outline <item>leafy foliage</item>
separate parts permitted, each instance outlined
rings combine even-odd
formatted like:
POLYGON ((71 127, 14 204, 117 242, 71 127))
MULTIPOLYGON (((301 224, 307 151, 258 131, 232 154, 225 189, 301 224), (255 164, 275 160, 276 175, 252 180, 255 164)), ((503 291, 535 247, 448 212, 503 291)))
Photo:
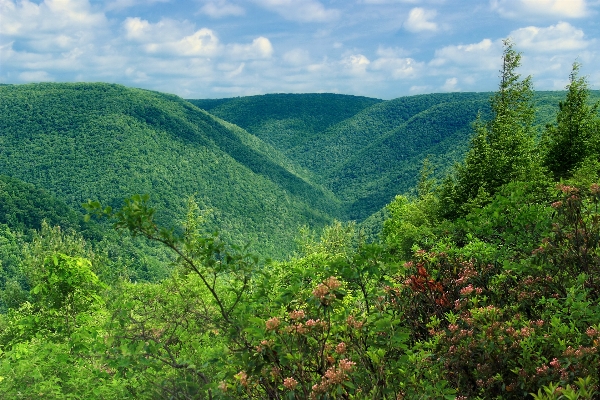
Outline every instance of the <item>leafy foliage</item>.
MULTIPOLYGON (((592 109, 575 100, 586 97, 584 82, 572 74, 568 97, 558 111, 557 124, 540 143, 535 142, 536 128, 549 114, 549 105, 534 119, 529 79, 521 80, 515 72, 520 57, 507 42, 499 91, 492 96, 490 122, 478 120, 466 160, 455 176, 440 181, 431 157, 425 160, 415 190, 398 197, 365 224, 335 221, 317 233, 310 225, 300 229, 296 254, 280 261, 265 260, 214 230, 215 222, 204 198, 187 197, 185 216, 166 224, 146 195, 133 195, 117 206, 111 195, 85 203, 89 228, 80 233, 80 214, 45 192, 12 178, 0 178, 5 217, 0 226, 0 396, 4 398, 167 399, 482 399, 593 399, 600 393, 600 214, 599 160, 594 147, 598 129, 592 109), (549 164, 551 149, 575 125, 590 130, 575 136, 573 158, 549 164), (377 221, 383 221, 380 237, 372 232, 377 221), (568 116, 577 115, 584 109, 588 123, 568 116), (152 253, 154 262, 141 261, 152 253), (106 231, 109 222, 117 233, 106 231), (551 169, 560 164, 562 173, 551 169)), ((289 199, 307 192, 324 194, 302 204, 317 204, 333 194, 311 183, 318 174, 307 171, 243 129, 213 117, 174 97, 169 109, 152 109, 152 103, 137 103, 134 94, 120 87, 97 85, 91 89, 122 90, 132 96, 132 114, 157 140, 164 134, 176 136, 189 147, 205 149, 208 160, 239 160, 223 169, 229 172, 248 170, 267 177, 265 188, 287 188, 289 199), (173 131, 174 119, 185 122, 173 131)), ((342 142, 338 151, 350 157, 341 164, 322 162, 339 171, 360 163, 357 154, 370 154, 373 166, 357 170, 357 182, 377 173, 385 175, 384 160, 393 159, 399 136, 414 139, 415 146, 403 145, 412 159, 422 157, 421 148, 435 149, 426 137, 419 143, 423 120, 454 110, 445 94, 393 102, 380 102, 351 112, 354 117, 385 110, 397 113, 380 124, 393 126, 387 133, 372 131, 373 145, 352 147, 342 142), (406 120, 394 128, 400 114, 406 120)), ((371 188, 356 194, 329 183, 336 193, 364 212, 371 188)), ((464 127, 463 121, 445 131, 436 116, 425 125, 439 128, 440 150, 464 127)), ((476 95, 465 94, 471 103, 474 119, 479 102, 476 95)), ((203 102, 214 110, 230 101, 203 102)), ((336 126, 350 128, 344 121, 326 126, 332 133, 336 126)), ((382 188, 399 169, 378 181, 382 188)), ((231 101, 250 107, 257 99, 231 101)), ((176 202, 158 198, 157 207, 176 202)), ((156 101, 161 95, 141 92, 156 101)), ((449 121, 467 119, 451 115, 449 121)))
POLYGON ((556 125, 548 125, 543 139, 545 147, 545 164, 557 179, 567 177, 568 173, 574 170, 577 165, 589 157, 598 155, 598 139, 597 135, 600 118, 598 114, 598 102, 593 107, 588 104, 590 95, 585 77, 578 77, 580 64, 574 63, 570 78, 567 95, 565 101, 559 103, 559 111, 556 117, 556 125))

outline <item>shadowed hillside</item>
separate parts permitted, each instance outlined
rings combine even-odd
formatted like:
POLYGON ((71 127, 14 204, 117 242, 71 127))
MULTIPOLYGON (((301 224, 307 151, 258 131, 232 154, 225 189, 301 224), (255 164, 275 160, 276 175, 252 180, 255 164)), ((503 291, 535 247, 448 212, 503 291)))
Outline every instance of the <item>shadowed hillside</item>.
POLYGON ((356 96, 333 94, 267 94, 269 95, 251 96, 228 99, 206 100, 188 100, 192 103, 216 116, 233 123, 271 144, 285 154, 293 147, 310 137, 321 132, 335 124, 353 116, 362 110, 383 101, 378 99, 356 96))

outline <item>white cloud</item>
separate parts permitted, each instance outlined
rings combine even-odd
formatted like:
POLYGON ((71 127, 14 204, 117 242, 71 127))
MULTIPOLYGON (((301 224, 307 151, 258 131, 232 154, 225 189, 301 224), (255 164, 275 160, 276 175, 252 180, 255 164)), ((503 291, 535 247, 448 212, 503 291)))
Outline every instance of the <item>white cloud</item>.
POLYGON ((498 69, 498 65, 502 51, 502 46, 500 40, 493 42, 489 39, 485 39, 478 43, 465 45, 453 45, 444 47, 435 51, 435 57, 429 64, 434 67, 439 67, 449 65, 469 66, 474 69, 481 70, 494 70, 498 69))
POLYGON ((8 0, 1 0, 0 5, 0 12, 2 19, 0 26, 0 34, 15 37, 34 37, 42 34, 59 32, 64 35, 80 34, 84 31, 90 33, 95 29, 105 26, 107 22, 104 14, 93 12, 88 0, 46 0, 38 4, 25 0, 18 3, 8 0))
POLYGON ((219 50, 220 45, 218 39, 213 31, 207 28, 203 28, 190 35, 185 37, 178 41, 164 44, 164 49, 168 51, 171 50, 173 54, 177 55, 194 56, 208 56, 215 55, 219 50))
POLYGON ((56 80, 47 73, 49 72, 43 71, 27 71, 19 74, 19 80, 26 82, 40 82, 53 81, 56 80))
POLYGON ((430 31, 434 31, 438 30, 438 25, 434 22, 429 21, 434 18, 437 14, 435 10, 426 10, 420 7, 412 8, 407 19, 404 25, 407 30, 413 32, 430 31))
POLYGON ((245 68, 246 64, 245 62, 242 62, 238 64, 236 63, 222 63, 217 66, 218 70, 224 72, 227 79, 232 79, 237 77, 242 74, 245 68))
POLYGON ((111 0, 105 7, 105 11, 121 10, 133 7, 140 4, 148 5, 154 3, 166 3, 172 0, 111 0))
POLYGON ((61 70, 70 73, 78 68, 85 68, 90 60, 94 58, 97 50, 96 43, 106 39, 110 35, 109 24, 103 13, 95 12, 87 0, 47 0, 37 3, 27 0, 20 1, 0 0, 0 36, 5 45, 0 52, 0 63, 5 71, 9 71, 19 80, 44 81, 58 79, 61 70))
POLYGON ((368 4, 395 4, 404 3, 413 4, 417 4, 422 0, 362 0, 361 3, 368 4))
POLYGON ((457 87, 458 81, 457 77, 447 78, 444 84, 441 88, 443 91, 448 92, 455 92, 460 90, 457 87))
POLYGON ((228 46, 227 51, 227 55, 236 59, 259 59, 270 58, 274 52, 271 42, 266 38, 261 36, 253 40, 252 44, 233 44, 228 46))
POLYGON ((147 37, 150 32, 151 28, 150 24, 147 20, 143 20, 138 17, 133 18, 129 17, 123 22, 123 26, 126 32, 126 37, 129 39, 135 39, 142 40, 147 37))
POLYGON ((239 16, 244 15, 245 12, 244 8, 234 4, 231 4, 224 0, 219 0, 217 1, 210 1, 201 7, 200 12, 209 16, 213 18, 221 18, 229 16, 239 16))
POLYGON ((301 22, 324 22, 334 20, 338 18, 340 14, 339 10, 333 9, 327 9, 321 2, 314 0, 254 0, 254 2, 263 7, 272 11, 276 12, 286 19, 301 22))
POLYGON ((348 70, 352 73, 357 74, 361 74, 366 72, 367 66, 371 63, 368 58, 361 54, 356 54, 343 58, 342 63, 346 68, 348 70))
POLYGON ((579 20, 575 25, 571 19, 585 11, 587 16, 594 15, 600 2, 572 0, 573 9, 559 11, 562 3, 551 1, 497 0, 491 3, 475 0, 458 8, 448 0, 195 0, 189 3, 171 0, 0 0, 0 81, 10 83, 51 80, 60 81, 107 81, 174 93, 191 98, 213 97, 275 92, 335 92, 387 98, 408 94, 460 90, 494 90, 501 65, 502 43, 499 35, 510 35, 523 55, 522 76, 533 74, 536 89, 563 88, 574 59, 582 61, 593 88, 600 87, 600 74, 593 68, 600 63, 597 34, 591 17, 579 20), (424 35, 413 43, 408 29, 414 32, 445 32, 444 47, 427 40, 431 35, 424 35), (532 21, 507 28, 507 22, 498 16, 521 13, 532 21), (458 23, 469 23, 469 35, 477 39, 461 43, 462 32, 458 23), (468 8, 480 20, 459 21, 461 11, 468 8), (548 16, 553 18, 552 23, 535 20, 548 16), (211 20, 244 14, 243 18, 211 20), (189 20, 176 18, 183 13, 189 13, 189 20), (154 7, 150 5, 168 1, 170 5, 154 7), (298 23, 281 23, 281 17, 298 23), (305 22, 328 22, 317 26, 305 22), (142 14, 133 14, 146 6, 142 14), (455 28, 447 29, 448 20, 455 28), (496 36, 485 35, 496 31, 496 36))
POLYGON ((123 24, 125 31, 125 38, 142 44, 142 48, 146 53, 159 55, 163 54, 172 56, 193 57, 204 57, 225 56, 233 59, 242 60, 268 58, 272 56, 274 49, 268 38, 262 36, 254 39, 250 44, 233 43, 229 44, 222 44, 213 30, 206 28, 199 29, 190 34, 185 34, 195 28, 190 24, 172 20, 162 20, 154 24, 136 17, 126 19, 123 24))
POLYGON ((584 32, 572 26, 566 22, 562 22, 545 28, 540 28, 532 26, 518 29, 510 33, 510 37, 514 40, 519 49, 529 52, 550 52, 573 51, 585 49, 589 44, 584 38, 584 32))
POLYGON ((546 16, 562 18, 580 18, 586 16, 587 10, 586 0, 490 0, 491 8, 504 17, 517 19, 535 17, 546 16))
POLYGON ((211 56, 216 54, 220 48, 220 44, 216 35, 212 30, 205 28, 196 31, 189 35, 185 35, 184 30, 191 30, 190 24, 182 24, 177 21, 169 20, 163 20, 154 24, 136 17, 134 18, 128 18, 122 23, 126 33, 126 38, 143 44, 143 49, 149 53, 159 54, 163 53, 178 56, 211 56))
POLYGON ((394 79, 402 79, 416 76, 417 72, 423 68, 423 63, 420 63, 411 58, 396 57, 394 54, 384 54, 383 56, 372 62, 372 69, 375 71, 381 71, 389 75, 394 79))

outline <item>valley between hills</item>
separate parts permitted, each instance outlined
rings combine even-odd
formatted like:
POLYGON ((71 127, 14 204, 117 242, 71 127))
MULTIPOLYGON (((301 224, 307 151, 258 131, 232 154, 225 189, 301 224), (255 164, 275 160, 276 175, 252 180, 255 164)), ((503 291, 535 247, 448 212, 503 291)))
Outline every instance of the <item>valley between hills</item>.
POLYGON ((515 73, 521 57, 506 40, 501 81, 495 93, 446 93, 417 95, 388 100, 337 94, 275 94, 219 99, 184 99, 175 95, 105 83, 51 83, 0 85, 0 399, 320 399, 596 399, 600 390, 600 91, 591 91, 575 62, 566 91, 534 92, 532 80, 515 73))
MULTIPOLYGON (((77 212, 82 212, 81 204, 89 200, 98 200, 115 207, 133 193, 148 193, 164 221, 176 221, 191 196, 207 211, 207 225, 238 245, 251 242, 258 254, 279 258, 291 254, 299 228, 304 226, 318 230, 336 220, 361 222, 379 211, 398 194, 409 193, 416 185, 423 160, 428 157, 440 177, 464 156, 472 131, 471 125, 479 113, 489 115, 489 93, 455 93, 410 96, 388 101, 363 97, 331 94, 279 94, 210 100, 185 100, 172 95, 108 84, 42 84, 0 86, 0 174, 29 183, 45 191, 77 212)), ((536 93, 539 128, 552 119, 562 92, 536 93)))

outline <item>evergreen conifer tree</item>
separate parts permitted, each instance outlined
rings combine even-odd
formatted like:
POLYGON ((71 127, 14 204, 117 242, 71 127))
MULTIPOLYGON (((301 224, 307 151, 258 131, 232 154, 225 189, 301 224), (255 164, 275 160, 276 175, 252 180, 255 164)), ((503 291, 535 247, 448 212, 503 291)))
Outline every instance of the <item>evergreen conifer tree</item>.
POLYGON ((504 184, 529 178, 532 171, 536 171, 539 164, 534 155, 534 138, 533 121, 534 117, 533 92, 531 77, 521 78, 517 71, 520 64, 521 54, 514 50, 514 46, 511 40, 507 38, 504 42, 503 63, 500 72, 500 82, 499 89, 490 99, 493 118, 489 121, 483 121, 479 116, 473 125, 475 133, 471 141, 469 150, 463 163, 457 166, 453 184, 446 184, 441 197, 445 200, 446 216, 451 218, 462 215, 474 206, 483 204, 504 184))
POLYGON ((544 164, 554 175, 556 179, 565 178, 585 159, 593 154, 598 154, 598 144, 599 128, 597 112, 598 104, 589 106, 589 91, 587 79, 579 76, 580 63, 574 62, 570 77, 570 81, 566 88, 568 90, 565 101, 559 103, 556 125, 547 125, 542 143, 544 158, 544 164))

